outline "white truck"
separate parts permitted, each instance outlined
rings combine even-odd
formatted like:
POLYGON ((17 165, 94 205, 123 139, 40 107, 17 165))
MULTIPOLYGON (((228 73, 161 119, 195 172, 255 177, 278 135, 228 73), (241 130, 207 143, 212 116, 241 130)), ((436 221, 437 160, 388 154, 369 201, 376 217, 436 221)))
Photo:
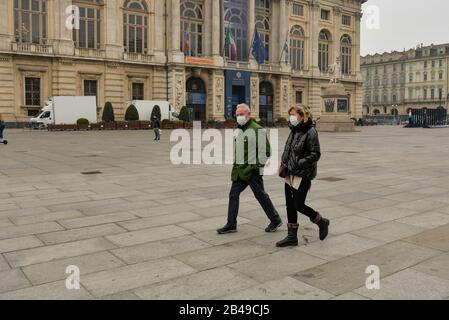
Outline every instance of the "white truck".
POLYGON ((83 118, 89 120, 89 123, 97 123, 97 111, 96 96, 55 96, 49 98, 46 102, 41 112, 37 117, 30 119, 31 125, 38 127, 46 127, 50 124, 76 124, 78 119, 83 118))
POLYGON ((135 100, 127 103, 127 109, 131 105, 135 106, 139 114, 139 120, 144 121, 152 121, 151 116, 153 109, 156 105, 159 106, 161 113, 161 120, 168 120, 172 121, 177 119, 178 116, 171 104, 167 101, 157 101, 139 100, 135 100))

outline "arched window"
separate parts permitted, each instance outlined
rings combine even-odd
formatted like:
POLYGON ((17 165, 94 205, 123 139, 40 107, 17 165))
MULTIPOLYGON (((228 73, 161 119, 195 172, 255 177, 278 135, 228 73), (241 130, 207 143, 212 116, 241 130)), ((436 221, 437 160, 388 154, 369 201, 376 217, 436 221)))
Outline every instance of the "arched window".
POLYGON ((240 61, 244 61, 248 60, 248 0, 224 0, 224 15, 225 27, 229 27, 236 45, 237 51, 237 57, 232 57, 231 51, 228 44, 225 49, 225 54, 228 59, 232 59, 240 61))
POLYGON ((341 39, 341 68, 342 74, 347 74, 347 75, 351 73, 352 63, 352 43, 350 38, 348 35, 344 35, 341 39))
POLYGON ((180 7, 181 13, 181 48, 186 56, 199 56, 203 54, 203 32, 204 16, 203 14, 204 0, 183 0, 180 7))
POLYGON ((77 48, 87 48, 96 49, 100 47, 101 39, 101 30, 100 26, 101 20, 101 8, 102 0, 76 0, 72 3, 79 8, 79 29, 74 28, 73 33, 73 39, 77 48))
POLYGON ((319 69, 322 71, 327 71, 329 66, 329 53, 330 49, 331 37, 330 32, 326 30, 322 30, 319 35, 318 53, 319 57, 318 62, 319 69))
POLYGON ((270 24, 272 12, 271 7, 271 0, 256 0, 256 7, 255 5, 256 11, 255 13, 256 17, 256 27, 261 36, 263 42, 265 46, 267 54, 267 60, 268 62, 270 53, 269 47, 270 41, 271 24, 270 24))
POLYGON ((148 7, 145 0, 126 0, 124 4, 124 43, 125 51, 129 53, 139 53, 146 54, 148 51, 148 7))
POLYGON ((303 28, 296 24, 291 30, 290 35, 291 36, 290 41, 290 62, 292 66, 292 69, 296 70, 300 70, 304 68, 304 61, 305 39, 305 34, 303 28))
POLYGON ((14 18, 15 38, 17 43, 24 43, 45 44, 48 36, 47 33, 47 0, 22 0, 20 1, 16 0, 14 3, 14 18))

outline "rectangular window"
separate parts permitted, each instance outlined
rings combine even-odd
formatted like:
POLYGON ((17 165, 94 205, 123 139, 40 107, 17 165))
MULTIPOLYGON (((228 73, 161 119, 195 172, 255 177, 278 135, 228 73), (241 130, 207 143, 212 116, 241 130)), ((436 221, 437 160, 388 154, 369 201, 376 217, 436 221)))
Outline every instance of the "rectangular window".
POLYGON ((351 26, 351 16, 346 15, 342 15, 342 24, 346 26, 351 26))
POLYGON ((325 9, 321 10, 321 19, 324 20, 330 20, 330 11, 328 10, 323 10, 325 9))
POLYGON ((296 16, 304 16, 304 6, 296 3, 293 3, 293 15, 296 16))
POLYGON ((40 106, 41 104, 40 91, 40 78, 25 78, 25 105, 28 106, 40 106))
POLYGON ((97 81, 95 80, 84 80, 84 96, 97 96, 97 81))
POLYGON ((296 91, 295 96, 296 105, 297 104, 302 104, 303 102, 303 91, 296 91))
POLYGON ((132 100, 144 100, 144 84, 142 83, 133 83, 132 86, 132 100))

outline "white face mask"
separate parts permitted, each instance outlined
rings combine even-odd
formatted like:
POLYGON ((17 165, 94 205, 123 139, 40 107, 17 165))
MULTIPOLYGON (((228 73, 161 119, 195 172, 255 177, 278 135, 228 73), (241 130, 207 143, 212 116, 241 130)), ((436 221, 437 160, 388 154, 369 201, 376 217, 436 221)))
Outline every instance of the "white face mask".
POLYGON ((290 122, 292 126, 296 127, 299 123, 299 121, 296 116, 292 115, 290 115, 290 122))
POLYGON ((245 117, 247 116, 237 116, 237 122, 240 126, 244 126, 248 121, 249 120, 245 117))

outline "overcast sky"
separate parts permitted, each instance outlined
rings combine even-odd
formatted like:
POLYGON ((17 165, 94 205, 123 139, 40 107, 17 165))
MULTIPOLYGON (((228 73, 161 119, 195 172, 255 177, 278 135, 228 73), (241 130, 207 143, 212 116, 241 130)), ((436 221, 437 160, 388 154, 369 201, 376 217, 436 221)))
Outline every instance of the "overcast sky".
POLYGON ((413 48, 422 43, 425 45, 445 43, 449 43, 449 0, 369 0, 363 5, 364 15, 362 22, 361 49, 362 55, 386 52, 413 48), (379 24, 380 28, 376 28, 376 8, 378 8, 379 16, 379 24))

